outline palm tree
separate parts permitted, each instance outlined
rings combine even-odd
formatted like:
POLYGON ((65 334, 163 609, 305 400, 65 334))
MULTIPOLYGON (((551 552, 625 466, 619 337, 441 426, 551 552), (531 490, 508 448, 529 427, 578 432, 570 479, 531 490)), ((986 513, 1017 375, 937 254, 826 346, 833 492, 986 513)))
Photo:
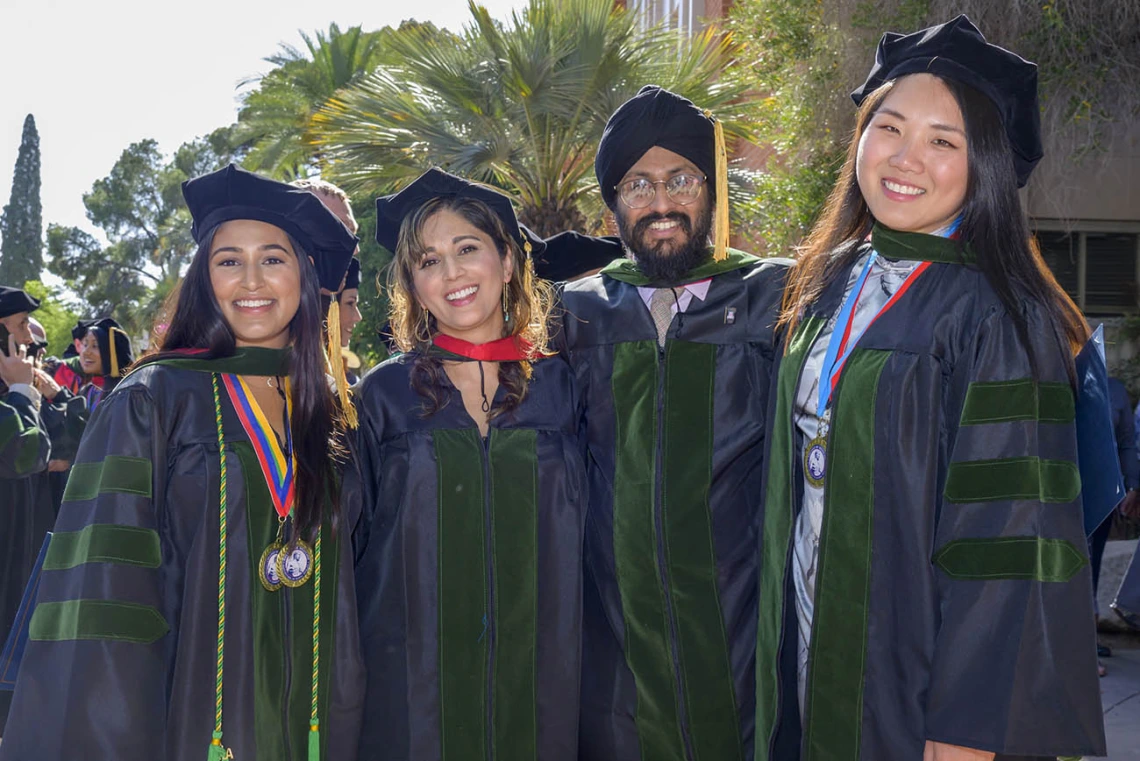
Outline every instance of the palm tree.
POLYGON ((309 136, 311 117, 337 90, 356 81, 383 62, 386 50, 385 39, 394 31, 388 28, 365 33, 359 25, 343 31, 333 22, 327 32, 317 31, 314 38, 301 31, 304 49, 282 44, 279 53, 263 59, 276 67, 263 77, 244 82, 258 81, 258 87, 246 94, 239 115, 235 138, 239 147, 249 151, 243 162, 246 167, 282 179, 308 174, 319 160, 309 136))
POLYGON ((609 114, 646 83, 656 83, 687 96, 722 119, 730 136, 750 138, 745 115, 750 106, 745 83, 722 75, 740 49, 731 37, 710 30, 690 40, 661 30, 639 31, 635 17, 609 0, 530 0, 528 7, 504 23, 493 21, 486 10, 470 1, 472 20, 452 45, 435 45, 417 29, 402 30, 390 38, 391 62, 336 93, 312 118, 310 135, 321 151, 323 175, 357 193, 390 193, 433 165, 504 189, 515 196, 523 222, 544 236, 567 229, 590 230, 601 224, 600 200, 593 174, 594 155, 609 114))

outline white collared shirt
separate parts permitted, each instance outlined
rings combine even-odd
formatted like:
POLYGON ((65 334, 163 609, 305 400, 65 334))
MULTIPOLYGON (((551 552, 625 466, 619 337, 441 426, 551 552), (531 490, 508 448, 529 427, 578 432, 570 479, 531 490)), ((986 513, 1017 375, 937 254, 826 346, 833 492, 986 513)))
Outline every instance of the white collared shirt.
MULTIPOLYGON (((703 280, 681 286, 676 287, 677 301, 672 307, 673 314, 686 312, 694 296, 702 302, 706 300, 711 282, 711 277, 703 280)), ((648 309, 654 292, 660 289, 650 286, 639 286, 638 291, 648 309)))

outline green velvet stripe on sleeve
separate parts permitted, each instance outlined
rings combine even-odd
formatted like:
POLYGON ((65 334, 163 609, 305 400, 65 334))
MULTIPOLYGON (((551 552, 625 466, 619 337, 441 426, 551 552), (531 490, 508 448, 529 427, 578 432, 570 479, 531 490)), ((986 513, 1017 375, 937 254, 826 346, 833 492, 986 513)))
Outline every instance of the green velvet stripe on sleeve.
POLYGON ((0 403, 5 414, 0 419, 0 450, 7 446, 14 436, 19 435, 23 428, 17 411, 8 405, 4 405, 0 403))
MULTIPOLYGON (((756 664, 756 700, 755 761, 781 761, 771 758, 771 746, 780 708, 779 655, 785 600, 785 577, 790 548, 794 510, 795 443, 792 412, 796 387, 809 351, 826 322, 813 316, 799 326, 779 367, 775 412, 770 430, 772 438, 769 454, 762 543, 756 664)), ((784 674, 784 678, 796 679, 796 674, 784 674)))
POLYGON ((824 761, 859 758, 863 706, 875 495, 875 414, 880 377, 892 352, 856 350, 847 362, 836 391, 828 450, 824 516, 819 548, 818 571, 806 695, 804 761, 824 761))
POLYGON ((1075 403, 1071 388, 1065 383, 1038 383, 1029 378, 1008 381, 971 383, 967 391, 961 419, 962 426, 1019 421, 1033 421, 1062 424, 1072 423, 1075 418, 1075 403))
POLYGON ((90 599, 78 599, 59 602, 41 602, 37 605, 29 626, 29 640, 38 641, 101 640, 149 644, 158 640, 169 631, 169 624, 155 607, 124 602, 90 599))
POLYGON ((1060 460, 1046 460, 1033 456, 1014 458, 955 462, 950 465, 945 488, 945 498, 951 503, 972 503, 1014 500, 1033 500, 1045 503, 1065 503, 1073 501, 1080 492, 1080 474, 1075 462, 1060 460))
POLYGON ((102 462, 76 463, 70 473, 63 497, 63 502, 93 499, 100 493, 128 493, 148 498, 152 496, 152 465, 150 459, 116 455, 109 455, 102 462))
POLYGON ((482 442, 477 428, 435 430, 433 436, 438 473, 438 601, 441 761, 487 761, 487 695, 489 634, 485 510, 484 455, 482 442))
POLYGON ((935 553, 933 562, 950 577, 959 580, 1031 580, 1043 582, 1067 582, 1089 562, 1085 553, 1066 540, 1037 537, 993 538, 961 539, 950 542, 935 553))
POLYGON ((493 661, 493 745, 495 758, 524 761, 537 759, 537 726, 536 705, 538 580, 537 535, 538 488, 537 433, 534 429, 492 429, 490 433, 491 503, 493 535, 492 554, 494 589, 494 619, 495 643, 493 661))
POLYGON ((658 559, 658 527, 655 513, 658 368, 658 346, 655 340, 618 343, 614 348, 614 362, 611 380, 616 428, 614 489, 613 496, 613 538, 616 573, 625 625, 625 658, 636 682, 637 702, 635 721, 643 760, 685 761, 666 599, 658 559))
POLYGON ((37 428, 26 428, 19 435, 20 442, 15 464, 16 472, 27 475, 33 471, 40 456, 41 438, 45 434, 37 428))
POLYGON ((153 529, 112 524, 91 524, 78 531, 53 533, 44 564, 44 570, 65 570, 87 563, 101 562, 150 568, 158 568, 161 563, 161 549, 158 535, 153 529))
POLYGON ((744 756, 726 635, 717 582, 717 566, 710 515, 709 495, 712 478, 714 391, 717 345, 672 341, 666 347, 662 509, 672 606, 674 612, 688 726, 694 761, 739 761, 744 756))

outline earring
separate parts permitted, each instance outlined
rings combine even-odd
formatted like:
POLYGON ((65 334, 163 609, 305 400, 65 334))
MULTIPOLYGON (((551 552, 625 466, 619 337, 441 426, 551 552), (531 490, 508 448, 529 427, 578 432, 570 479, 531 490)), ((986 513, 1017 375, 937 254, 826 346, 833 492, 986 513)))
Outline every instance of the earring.
POLYGON ((425 309, 421 308, 420 314, 416 322, 415 334, 417 341, 422 344, 430 343, 431 339, 430 328, 430 321, 429 312, 425 309))
POLYGON ((510 324, 509 298, 508 291, 509 280, 508 283, 504 283, 502 291, 502 306, 504 317, 504 322, 510 324))

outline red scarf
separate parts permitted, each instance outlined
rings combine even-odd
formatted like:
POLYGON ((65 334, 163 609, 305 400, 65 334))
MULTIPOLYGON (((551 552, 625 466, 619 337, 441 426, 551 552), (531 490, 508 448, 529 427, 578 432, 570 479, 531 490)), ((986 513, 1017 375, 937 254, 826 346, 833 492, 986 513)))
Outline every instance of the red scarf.
POLYGON ((473 360, 494 362, 509 361, 525 361, 531 359, 532 346, 524 339, 519 336, 511 336, 481 344, 476 344, 444 334, 437 334, 433 339, 433 344, 444 351, 473 360))

